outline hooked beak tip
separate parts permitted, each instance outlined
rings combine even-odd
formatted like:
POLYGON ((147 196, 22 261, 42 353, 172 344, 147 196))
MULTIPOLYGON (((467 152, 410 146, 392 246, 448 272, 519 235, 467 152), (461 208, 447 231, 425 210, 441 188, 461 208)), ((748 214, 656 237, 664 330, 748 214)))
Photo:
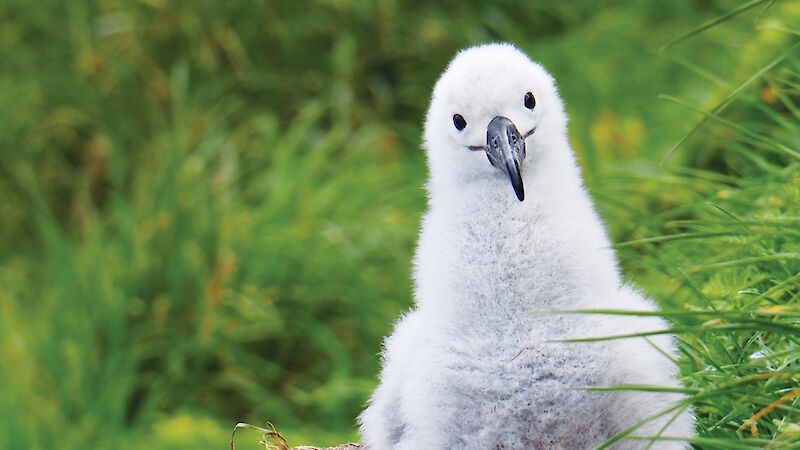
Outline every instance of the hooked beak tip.
POLYGON ((520 202, 524 201, 525 197, 524 195, 524 191, 521 185, 520 186, 519 188, 515 187, 515 190, 514 188, 517 197, 520 202))
POLYGON ((511 180, 512 186, 517 197, 520 202, 524 201, 524 187, 520 172, 518 161, 514 160, 514 166, 513 168, 509 166, 508 169, 509 176, 511 180))

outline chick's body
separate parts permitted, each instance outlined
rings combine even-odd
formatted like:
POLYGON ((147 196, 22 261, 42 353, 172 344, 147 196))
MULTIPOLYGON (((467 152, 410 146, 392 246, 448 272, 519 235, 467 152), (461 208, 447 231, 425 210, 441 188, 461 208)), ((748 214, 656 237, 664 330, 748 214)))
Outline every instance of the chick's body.
MULTIPOLYGON (((402 318, 386 342, 381 382, 360 419, 363 440, 369 449, 514 448, 525 449, 590 449, 638 422, 671 407, 681 396, 654 392, 578 390, 574 387, 643 384, 676 387, 674 363, 642 338, 584 343, 557 343, 552 340, 632 333, 666 328, 662 320, 652 317, 546 314, 542 312, 592 308, 653 311, 652 303, 622 282, 609 240, 584 188, 566 134, 566 116, 551 77, 511 45, 495 44, 464 50, 453 61, 436 86, 426 123, 425 140, 430 170, 428 211, 424 217, 415 262, 415 308, 402 318), (506 118, 525 133, 522 157, 517 159, 525 193, 524 202, 515 197, 507 181, 514 167, 497 171, 482 152, 468 149, 481 146, 484 131, 494 116, 506 118), (462 130, 454 129, 449 117, 462 114, 467 124, 462 130), (537 107, 528 109, 522 99, 527 92, 535 92, 537 107)), ((678 409, 638 428, 635 435, 690 436, 692 425, 690 413, 678 409)), ((653 336, 650 341, 669 354, 673 349, 671 337, 653 336)), ((622 440, 613 448, 645 448, 650 441, 622 440)), ((684 444, 674 441, 658 441, 650 448, 681 448, 684 444)))

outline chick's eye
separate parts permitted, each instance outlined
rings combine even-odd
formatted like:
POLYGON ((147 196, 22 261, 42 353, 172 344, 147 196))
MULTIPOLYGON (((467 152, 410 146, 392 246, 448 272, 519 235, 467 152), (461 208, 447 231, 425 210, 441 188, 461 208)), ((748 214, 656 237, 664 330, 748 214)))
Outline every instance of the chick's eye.
POLYGON ((453 122, 457 130, 461 131, 465 128, 467 124, 465 119, 459 114, 455 114, 453 117, 453 122))
POLYGON ((536 102, 535 98, 531 92, 527 92, 529 93, 526 93, 524 99, 524 103, 525 107, 532 110, 536 106, 536 102))

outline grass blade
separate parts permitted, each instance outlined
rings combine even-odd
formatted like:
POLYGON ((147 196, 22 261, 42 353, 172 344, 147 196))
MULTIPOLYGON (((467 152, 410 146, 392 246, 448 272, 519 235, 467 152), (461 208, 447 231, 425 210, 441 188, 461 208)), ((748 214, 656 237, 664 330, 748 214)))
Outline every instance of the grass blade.
POLYGON ((764 3, 769 0, 753 0, 720 16, 710 20, 694 29, 682 35, 660 48, 659 50, 663 51, 689 38, 728 20, 754 7, 764 3))
MULTIPOLYGON (((673 146, 669 150, 662 160, 662 166, 668 160, 675 151, 687 141, 696 131, 700 129, 711 116, 719 113, 750 84, 761 77, 776 65, 791 55, 800 44, 800 42, 790 47, 781 53, 774 59, 761 68, 730 93, 712 109, 710 113, 706 113, 701 110, 697 111, 705 115, 696 125, 673 146)), ((662 98, 672 98, 668 96, 659 96, 662 98)))

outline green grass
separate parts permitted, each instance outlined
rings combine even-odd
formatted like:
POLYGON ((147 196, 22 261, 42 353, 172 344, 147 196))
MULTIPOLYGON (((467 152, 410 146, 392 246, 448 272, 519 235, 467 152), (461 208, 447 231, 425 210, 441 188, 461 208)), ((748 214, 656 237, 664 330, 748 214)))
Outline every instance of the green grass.
MULTIPOLYGON (((670 166, 659 175, 617 181, 620 185, 646 192, 659 203, 626 214, 639 216, 641 225, 630 227, 630 235, 617 245, 628 272, 666 308, 663 314, 674 324, 672 331, 680 334, 681 371, 698 420, 698 438, 691 442, 701 448, 787 448, 800 446, 800 327, 797 320, 800 315, 800 164, 797 138, 800 134, 800 47, 790 33, 779 36, 762 31, 754 38, 749 51, 778 43, 773 52, 758 55, 762 64, 746 64, 741 84, 729 83, 710 104, 700 108, 671 97, 664 98, 687 107, 687 111, 698 114, 699 126, 692 129, 684 147, 677 150, 687 156, 687 165, 670 166)), ((777 4, 783 14, 800 12, 797 4, 777 4)))
MULTIPOLYGON (((374 385, 380 339, 410 301, 410 261, 424 199, 420 126, 433 82, 457 48, 489 40, 512 40, 550 69, 558 80, 571 118, 570 133, 593 194, 618 246, 625 272, 663 305, 683 341, 680 365, 700 422, 696 447, 718 448, 798 441, 796 396, 758 418, 756 437, 744 422, 797 387, 798 250, 800 177, 796 155, 800 104, 800 61, 796 50, 798 2, 762 2, 661 52, 657 49, 742 4, 733 2, 581 2, 538 5, 533 2, 311 2, 301 15, 296 2, 44 1, 7 0, 0 9, 0 197, 0 448, 197 448, 226 446, 235 423, 272 421, 291 444, 332 444, 355 440, 354 419, 374 385)), ((258 434, 241 430, 236 448, 257 448, 258 434)))

